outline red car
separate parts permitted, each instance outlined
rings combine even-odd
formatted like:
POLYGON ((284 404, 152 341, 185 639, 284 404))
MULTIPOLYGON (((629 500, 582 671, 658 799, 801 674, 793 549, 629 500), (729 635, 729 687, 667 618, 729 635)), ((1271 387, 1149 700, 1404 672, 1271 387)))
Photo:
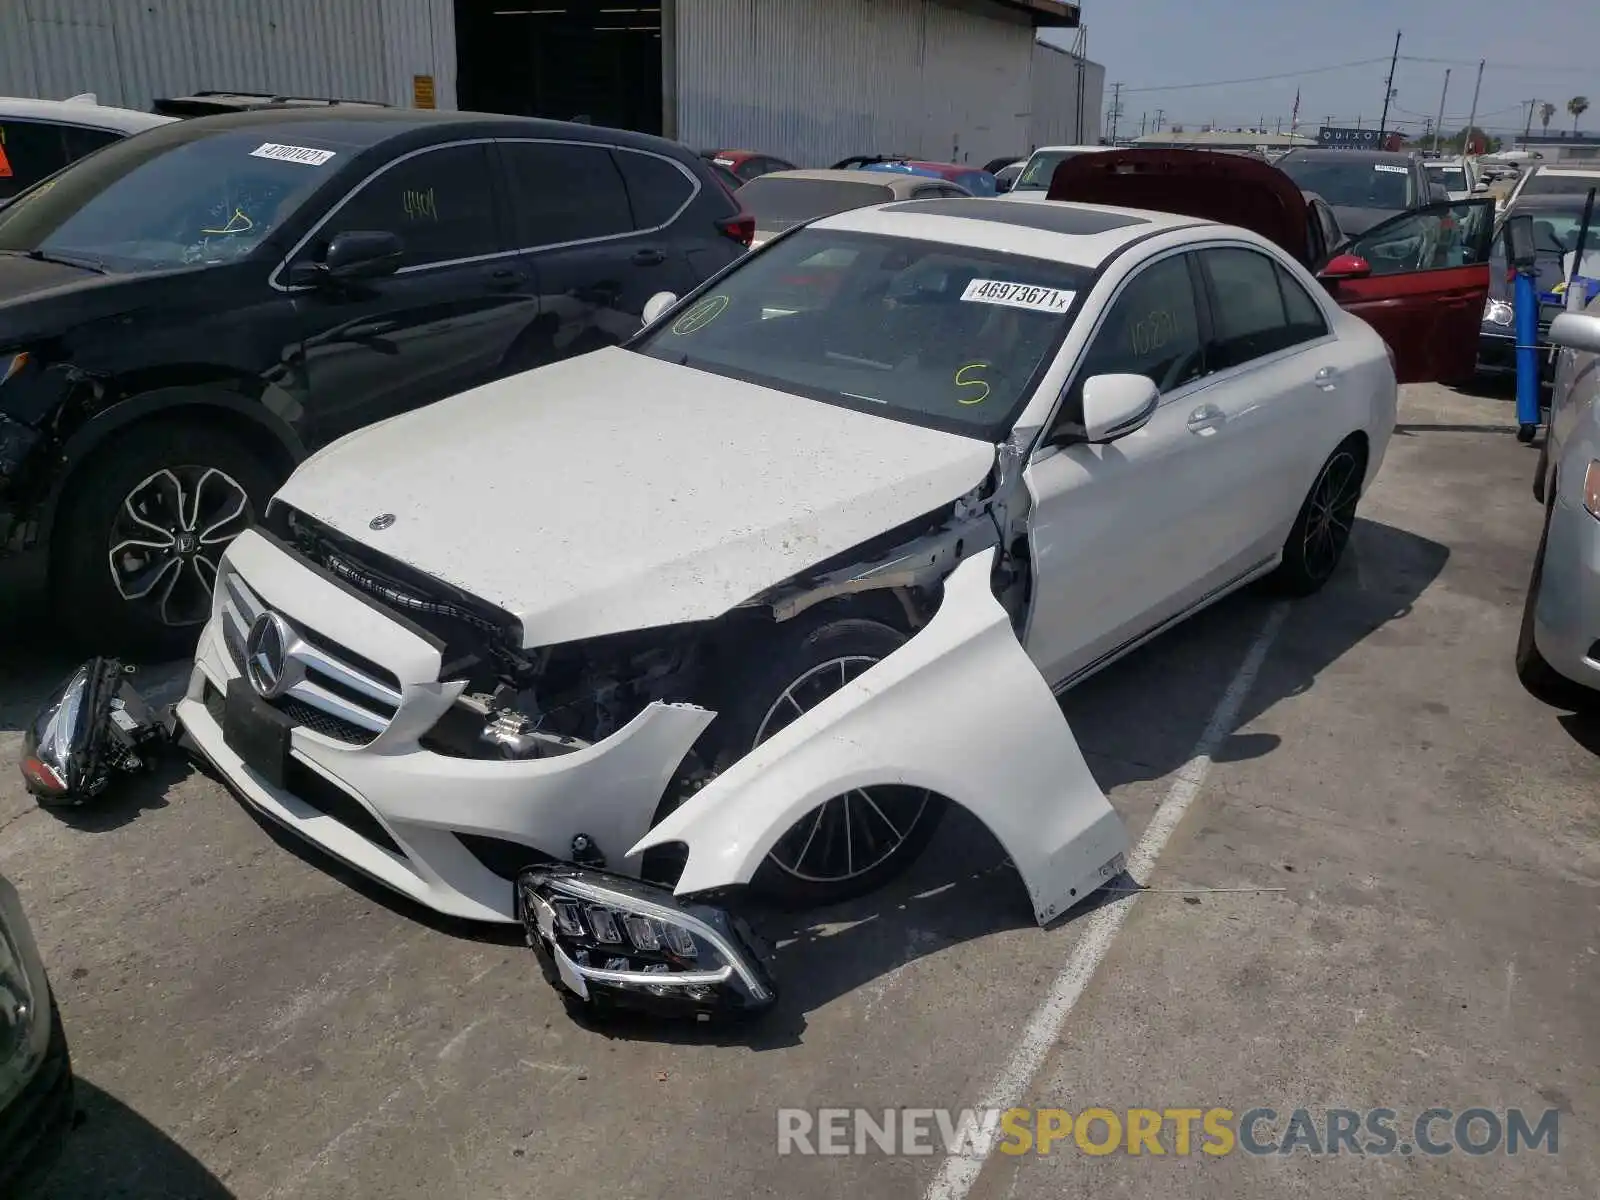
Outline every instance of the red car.
POLYGON ((1244 157, 1197 150, 1127 150, 1075 156, 1057 167, 1046 198, 1180 214, 1245 227, 1284 248, 1316 275, 1337 303, 1375 328, 1392 351, 1398 383, 1469 380, 1474 372, 1479 327, 1489 289, 1494 200, 1439 201, 1402 212, 1334 245, 1326 245, 1312 203, 1289 176, 1273 166, 1244 157))
POLYGON ((770 155, 748 150, 726 149, 701 151, 702 157, 730 172, 743 184, 762 175, 778 171, 795 169, 795 164, 770 155))

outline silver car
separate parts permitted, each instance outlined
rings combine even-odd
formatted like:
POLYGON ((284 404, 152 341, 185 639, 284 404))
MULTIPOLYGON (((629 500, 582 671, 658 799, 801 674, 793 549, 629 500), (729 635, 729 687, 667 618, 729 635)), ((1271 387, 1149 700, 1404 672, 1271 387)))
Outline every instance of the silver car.
POLYGON ((1534 482, 1534 494, 1545 506, 1545 521, 1527 594, 1516 653, 1516 670, 1521 681, 1532 695, 1557 706, 1574 709, 1600 706, 1600 533, 1600 302, 1597 298, 1583 311, 1558 314, 1547 338, 1560 349, 1545 443, 1534 482))

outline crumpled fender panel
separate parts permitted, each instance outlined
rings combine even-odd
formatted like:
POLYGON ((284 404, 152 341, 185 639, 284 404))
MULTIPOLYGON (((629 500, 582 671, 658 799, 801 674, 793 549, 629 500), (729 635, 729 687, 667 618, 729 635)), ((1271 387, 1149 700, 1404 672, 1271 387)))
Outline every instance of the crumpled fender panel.
POLYGON ((898 650, 741 759, 652 829, 629 853, 634 856, 653 846, 682 841, 688 848, 687 864, 675 891, 679 896, 749 882, 778 839, 808 811, 854 788, 894 783, 932 789, 967 808, 990 829, 1023 876, 1039 923, 1048 922, 1121 871, 1128 844, 1126 831, 1091 774, 1050 689, 1020 645, 1006 613, 991 592, 992 549, 964 561, 947 579, 944 601, 932 621, 898 650))

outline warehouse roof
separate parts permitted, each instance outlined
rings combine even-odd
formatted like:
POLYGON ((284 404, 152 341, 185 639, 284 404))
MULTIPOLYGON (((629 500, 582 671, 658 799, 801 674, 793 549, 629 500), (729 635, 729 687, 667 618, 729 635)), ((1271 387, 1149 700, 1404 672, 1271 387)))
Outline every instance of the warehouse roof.
POLYGON ((990 0, 990 2, 1014 10, 1020 10, 1031 16, 1035 27, 1076 28, 1080 23, 1080 5, 1066 0, 990 0))

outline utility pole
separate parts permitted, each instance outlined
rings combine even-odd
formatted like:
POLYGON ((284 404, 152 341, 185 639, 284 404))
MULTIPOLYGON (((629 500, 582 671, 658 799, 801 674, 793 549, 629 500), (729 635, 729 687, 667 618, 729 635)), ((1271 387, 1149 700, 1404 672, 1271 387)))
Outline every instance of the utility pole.
POLYGON ((1442 125, 1451 72, 1450 68, 1446 68, 1437 121, 1433 124, 1432 150, 1437 152, 1439 135, 1442 125))
POLYGON ((1146 129, 1148 114, 1147 112, 1141 112, 1140 138, 1144 137, 1146 133, 1146 129))
POLYGON ((1277 118, 1276 125, 1276 135, 1282 135, 1282 118, 1281 116, 1277 118))
POLYGON ((1114 94, 1111 110, 1110 139, 1110 145, 1115 146, 1117 142, 1117 132, 1119 120, 1121 114, 1120 93, 1123 85, 1120 81, 1113 84, 1114 94))
MULTIPOLYGON (((1461 152, 1463 159, 1469 154, 1472 138, 1480 89, 1486 60, 1480 60, 1478 68, 1471 109, 1461 152)), ((1484 145, 1487 151, 1487 138, 1484 145)))
POLYGON ((1538 98, 1534 98, 1525 102, 1528 106, 1528 113, 1525 128, 1525 139, 1531 136, 1531 125, 1535 109, 1540 102, 1538 98))
POLYGON ((1378 130, 1380 142, 1384 139, 1386 132, 1387 115, 1390 103, 1395 93, 1393 85, 1394 77, 1402 31, 1397 31, 1386 87, 1383 109, 1378 130))
POLYGON ((1164 119, 1164 109, 1159 108, 1156 112, 1154 126, 1152 132, 1160 132, 1165 128, 1164 119))

